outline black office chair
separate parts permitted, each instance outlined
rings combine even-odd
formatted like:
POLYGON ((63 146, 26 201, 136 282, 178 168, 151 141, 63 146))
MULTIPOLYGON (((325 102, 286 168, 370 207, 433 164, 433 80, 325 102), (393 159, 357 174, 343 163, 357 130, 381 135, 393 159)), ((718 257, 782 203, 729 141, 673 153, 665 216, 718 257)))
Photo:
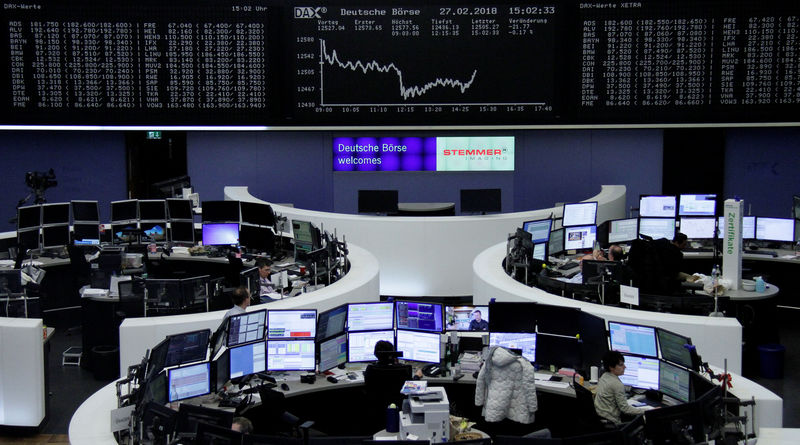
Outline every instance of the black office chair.
POLYGON ((144 285, 142 280, 138 278, 132 278, 132 280, 118 282, 119 296, 119 304, 117 308, 116 315, 120 324, 125 318, 140 317, 144 316, 144 285))
POLYGON ((576 430, 583 434, 607 431, 610 429, 615 429, 615 425, 598 415, 595 408, 593 396, 590 390, 584 387, 573 378, 573 385, 576 396, 576 409, 574 418, 576 430))
POLYGON ((404 397, 400 392, 405 382, 412 378, 412 370, 410 366, 393 364, 388 365, 380 364, 370 364, 364 372, 365 399, 366 405, 365 413, 368 413, 363 420, 364 433, 371 431, 378 431, 386 426, 386 408, 393 403, 399 408, 402 404, 404 397))
POLYGON ((303 421, 287 411, 285 397, 283 392, 276 391, 270 388, 262 387, 258 391, 261 399, 261 405, 248 411, 247 417, 254 421, 255 429, 257 433, 283 437, 304 438, 308 436, 308 431, 313 425, 313 421, 303 421))

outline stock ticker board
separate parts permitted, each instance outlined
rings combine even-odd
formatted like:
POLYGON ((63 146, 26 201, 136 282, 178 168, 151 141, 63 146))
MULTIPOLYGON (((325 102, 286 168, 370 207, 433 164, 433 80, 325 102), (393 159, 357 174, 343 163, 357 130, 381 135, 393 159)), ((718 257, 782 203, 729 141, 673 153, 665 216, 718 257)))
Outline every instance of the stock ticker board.
POLYGON ((3 3, 0 45, 7 69, 0 73, 0 125, 87 125, 130 126, 145 125, 291 127, 303 128, 347 126, 595 125, 792 122, 800 117, 800 4, 765 1, 628 2, 598 1, 507 2, 443 1, 434 4, 415 1, 284 2, 272 1, 172 1, 106 2, 82 0, 77 2, 27 1, 3 3))

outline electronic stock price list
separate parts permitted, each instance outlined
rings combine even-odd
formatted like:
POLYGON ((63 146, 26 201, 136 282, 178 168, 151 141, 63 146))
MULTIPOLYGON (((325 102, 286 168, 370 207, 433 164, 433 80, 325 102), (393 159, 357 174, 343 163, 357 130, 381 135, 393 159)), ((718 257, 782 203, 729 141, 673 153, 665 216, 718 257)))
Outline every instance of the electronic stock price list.
POLYGON ((4 123, 32 124, 121 124, 144 123, 170 124, 211 123, 264 124, 264 112, 270 104, 267 89, 267 7, 249 3, 171 1, 165 2, 81 2, 26 1, 4 4, 0 26, 5 27, 3 43, 9 64, 2 87, 4 123))
POLYGON ((320 7, 307 2, 293 6, 291 28, 293 54, 294 114, 298 121, 334 124, 459 124, 528 123, 550 118, 554 114, 555 64, 555 35, 560 9, 554 4, 543 3, 511 4, 456 2, 444 4, 413 2, 394 2, 392 6, 374 2, 343 3, 331 1, 320 7))
POLYGON ((799 116, 796 105, 800 102, 800 49, 798 35, 800 23, 800 6, 788 2, 779 8, 774 2, 703 1, 694 2, 580 2, 578 11, 580 96, 577 111, 579 119, 636 122, 685 122, 689 121, 724 122, 795 119, 799 116))

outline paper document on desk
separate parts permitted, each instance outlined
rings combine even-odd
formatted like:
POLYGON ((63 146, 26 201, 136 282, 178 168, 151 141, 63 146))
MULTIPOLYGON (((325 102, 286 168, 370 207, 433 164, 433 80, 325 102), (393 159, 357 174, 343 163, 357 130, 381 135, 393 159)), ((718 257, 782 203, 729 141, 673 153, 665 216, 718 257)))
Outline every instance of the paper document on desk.
POLYGON ((414 394, 424 394, 427 390, 428 382, 424 380, 410 380, 405 382, 403 387, 400 392, 405 395, 414 394))
POLYGON ((536 372, 535 375, 535 380, 538 381, 542 380, 543 381, 549 381, 549 380, 552 375, 553 374, 548 373, 544 373, 536 372))
POLYGON ((569 383, 568 382, 548 381, 536 381, 536 385, 541 386, 556 388, 565 388, 569 387, 569 383))

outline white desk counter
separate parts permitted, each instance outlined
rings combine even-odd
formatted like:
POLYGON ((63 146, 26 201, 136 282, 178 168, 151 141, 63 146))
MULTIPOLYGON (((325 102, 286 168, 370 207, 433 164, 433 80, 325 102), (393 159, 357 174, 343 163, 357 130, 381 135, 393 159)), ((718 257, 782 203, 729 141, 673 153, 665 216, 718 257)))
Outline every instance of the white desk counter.
MULTIPOLYGON (((378 263, 375 257, 364 249, 348 243, 351 268, 340 280, 321 289, 294 297, 254 306, 249 310, 267 309, 292 309, 313 308, 320 312, 330 309, 345 303, 379 301, 379 276, 378 263)), ((226 310, 212 312, 169 316, 124 319, 119 329, 120 339, 120 373, 125 375, 129 366, 139 363, 147 350, 155 346, 168 335, 204 329, 215 330, 221 322, 226 310)))
POLYGON ((473 305, 486 305, 491 298, 501 301, 533 302, 558 306, 576 307, 606 320, 660 327, 684 335, 691 337, 703 359, 712 364, 722 367, 727 358, 729 370, 741 374, 742 358, 742 325, 734 318, 720 318, 652 312, 618 307, 613 307, 578 301, 551 294, 543 290, 526 286, 506 274, 502 267, 502 262, 506 254, 506 243, 504 242, 489 248, 476 257, 473 263, 474 278, 473 285, 473 305))
POLYGON ((110 414, 112 410, 117 408, 116 382, 111 382, 84 401, 75 412, 71 418, 68 431, 70 444, 75 445, 117 445, 117 442, 110 430, 110 414))
MULTIPOLYGON (((402 217, 343 214, 306 210, 271 204, 275 212, 291 220, 295 219, 309 221, 338 236, 365 248, 376 256, 381 269, 380 294, 394 296, 463 296, 472 294, 472 260, 482 251, 512 233, 526 221, 561 216, 562 207, 513 213, 478 216, 460 216, 402 217)), ((598 201, 597 223, 612 219, 623 218, 626 214, 625 200, 626 187, 616 186, 602 186, 601 192, 586 201, 598 201)), ((251 195, 245 187, 224 187, 224 199, 254 202, 265 202, 251 195)))
POLYGON ((23 427, 39 427, 45 417, 45 379, 43 342, 46 338, 43 331, 43 319, 8 318, 0 316, 0 426, 23 427))

